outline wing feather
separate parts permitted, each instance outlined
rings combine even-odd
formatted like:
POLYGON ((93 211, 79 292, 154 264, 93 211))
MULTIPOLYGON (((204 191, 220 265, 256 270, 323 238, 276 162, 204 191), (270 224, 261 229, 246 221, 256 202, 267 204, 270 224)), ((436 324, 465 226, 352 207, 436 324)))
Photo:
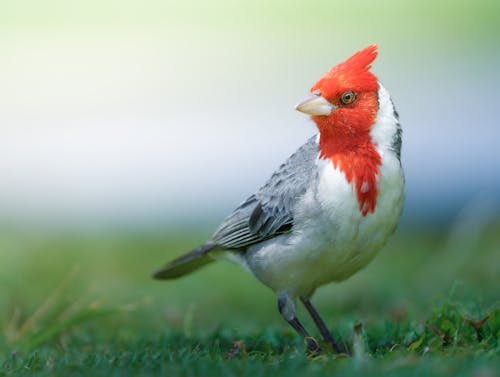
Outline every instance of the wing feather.
POLYGON ((312 184, 316 178, 315 164, 318 153, 318 146, 316 137, 312 137, 285 161, 258 192, 250 197, 242 203, 226 218, 213 235, 213 241, 219 246, 230 249, 244 249, 251 245, 287 232, 292 228, 294 220, 294 207, 298 200, 312 184))

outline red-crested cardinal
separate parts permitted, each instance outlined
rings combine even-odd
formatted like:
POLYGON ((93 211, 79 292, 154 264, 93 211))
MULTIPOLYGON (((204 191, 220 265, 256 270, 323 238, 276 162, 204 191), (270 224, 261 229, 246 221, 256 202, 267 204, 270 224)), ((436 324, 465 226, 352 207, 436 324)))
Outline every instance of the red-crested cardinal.
POLYGON ((319 131, 286 160, 262 187, 241 204, 223 221, 210 240, 200 247, 170 262, 153 275, 158 279, 173 279, 189 273, 215 260, 220 256, 240 264, 277 294, 279 310, 283 317, 307 342, 308 351, 315 353, 320 349, 317 343, 308 333, 296 316, 296 298, 300 299, 316 324, 323 338, 340 354, 344 349, 333 337, 309 299, 317 288, 327 283, 345 280, 370 262, 395 230, 402 210, 404 193, 404 176, 400 160, 401 138, 402 133, 397 114, 389 94, 369 69, 377 54, 377 45, 370 45, 328 71, 311 89, 310 95, 297 105, 295 109, 310 115, 319 131))

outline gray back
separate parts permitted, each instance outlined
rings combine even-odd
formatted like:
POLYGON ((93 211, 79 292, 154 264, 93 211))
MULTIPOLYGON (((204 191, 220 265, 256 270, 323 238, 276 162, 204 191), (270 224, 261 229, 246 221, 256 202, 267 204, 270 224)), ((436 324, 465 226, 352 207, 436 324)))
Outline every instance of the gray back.
POLYGON ((296 202, 306 191, 317 177, 316 160, 318 153, 318 144, 315 136, 311 138, 283 163, 273 174, 267 182, 254 194, 236 208, 223 222, 214 234, 212 239, 217 245, 230 249, 243 249, 251 245, 276 236, 290 230, 293 225, 293 213, 296 202))

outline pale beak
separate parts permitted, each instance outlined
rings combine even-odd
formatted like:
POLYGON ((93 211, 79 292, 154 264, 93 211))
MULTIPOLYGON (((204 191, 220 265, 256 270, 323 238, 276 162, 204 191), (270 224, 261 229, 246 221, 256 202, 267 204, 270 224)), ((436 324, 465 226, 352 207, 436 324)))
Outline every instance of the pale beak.
POLYGON ((328 101, 319 93, 313 92, 307 97, 302 101, 295 106, 295 109, 310 115, 323 116, 330 115, 332 111, 336 109, 337 107, 328 101))

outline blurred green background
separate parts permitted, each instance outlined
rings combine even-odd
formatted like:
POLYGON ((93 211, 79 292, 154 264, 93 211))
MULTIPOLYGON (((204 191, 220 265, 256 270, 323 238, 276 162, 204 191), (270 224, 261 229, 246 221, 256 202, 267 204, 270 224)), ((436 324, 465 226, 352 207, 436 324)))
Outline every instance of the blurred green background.
POLYGON ((369 322, 408 313, 416 321, 426 317, 436 298, 452 295, 478 306, 478 312, 487 311, 498 301, 500 168, 498 118, 500 74, 500 1, 364 1, 210 1, 1 1, 0 12, 0 322, 5 336, 2 344, 11 346, 38 334, 43 341, 52 335, 40 333, 42 327, 86 311, 112 310, 107 335, 153 333, 171 328, 213 328, 221 324, 253 330, 269 324, 285 327, 276 312, 274 295, 234 265, 219 263, 187 279, 163 284, 149 280, 149 273, 164 261, 203 242, 228 212, 255 190, 290 153, 315 131, 313 123, 292 108, 327 69, 370 43, 379 43, 379 57, 372 68, 393 96, 404 130, 403 159, 407 180, 407 200, 401 229, 373 264, 347 282, 319 290, 317 301, 330 326, 340 319, 369 322))

